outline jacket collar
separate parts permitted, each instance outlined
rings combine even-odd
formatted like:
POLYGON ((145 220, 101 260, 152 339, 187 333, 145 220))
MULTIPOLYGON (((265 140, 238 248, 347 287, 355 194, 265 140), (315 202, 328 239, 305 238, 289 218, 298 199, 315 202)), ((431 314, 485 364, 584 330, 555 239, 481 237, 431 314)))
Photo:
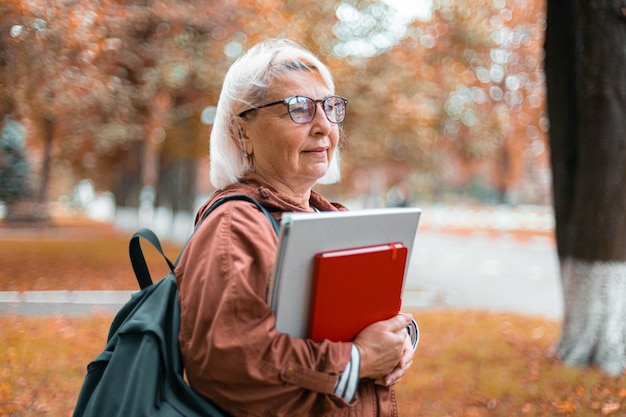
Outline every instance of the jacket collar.
MULTIPOLYGON (((264 206, 269 212, 302 212, 307 210, 303 206, 284 195, 280 193, 256 173, 249 173, 240 179, 238 183, 232 184, 224 189, 215 191, 203 205, 197 214, 203 213, 209 206, 220 198, 230 195, 237 194, 245 194, 251 196, 264 206)), ((347 210, 346 207, 338 203, 331 202, 312 189, 309 202, 311 206, 320 211, 326 211, 347 210)))

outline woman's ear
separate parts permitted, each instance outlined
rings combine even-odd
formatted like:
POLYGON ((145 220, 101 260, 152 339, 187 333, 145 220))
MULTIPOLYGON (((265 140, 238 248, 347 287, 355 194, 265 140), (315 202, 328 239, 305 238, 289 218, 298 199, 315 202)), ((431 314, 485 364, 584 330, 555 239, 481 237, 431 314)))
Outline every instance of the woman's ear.
POLYGON ((247 155, 252 155, 253 151, 252 142, 246 133, 245 124, 240 123, 238 127, 238 144, 241 150, 247 155))

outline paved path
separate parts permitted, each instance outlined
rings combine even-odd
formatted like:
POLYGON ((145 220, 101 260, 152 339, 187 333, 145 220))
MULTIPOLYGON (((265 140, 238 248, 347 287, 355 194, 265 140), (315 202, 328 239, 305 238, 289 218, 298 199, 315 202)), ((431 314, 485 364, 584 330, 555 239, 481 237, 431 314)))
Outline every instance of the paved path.
POLYGON ((23 292, 9 291, 0 293, 0 314, 43 315, 76 315, 80 316, 91 314, 115 314, 130 297, 133 291, 31 291, 23 292))
MULTIPOLYGON (((536 315, 558 320, 562 315, 562 303, 557 258, 554 244, 550 238, 533 238, 524 242, 509 236, 491 237, 486 234, 474 233, 467 235, 461 235, 424 230, 419 230, 405 287, 404 309, 437 307, 481 309, 495 311, 507 311, 528 315, 536 315)), ((59 315, 113 314, 130 298, 131 291, 32 291, 23 293, 15 292, 0 292, 0 314, 59 315)))
POLYGON ((562 318, 562 297, 557 253, 553 240, 546 237, 535 237, 522 242, 510 236, 494 238, 486 234, 473 234, 464 236, 419 231, 405 290, 405 298, 409 306, 442 306, 456 308, 472 308, 496 311, 507 311, 529 315, 536 315, 558 320, 562 318))

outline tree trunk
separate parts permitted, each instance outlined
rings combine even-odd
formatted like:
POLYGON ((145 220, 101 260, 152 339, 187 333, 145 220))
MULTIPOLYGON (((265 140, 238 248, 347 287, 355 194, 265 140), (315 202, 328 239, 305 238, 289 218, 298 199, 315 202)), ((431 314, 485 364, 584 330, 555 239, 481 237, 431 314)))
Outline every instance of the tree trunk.
POLYGON ((36 196, 36 199, 39 204, 48 204, 48 195, 50 179, 52 156, 52 147, 54 136, 54 120, 48 117, 44 117, 42 121, 42 131, 44 143, 42 166, 40 177, 40 181, 36 196))
POLYGON ((139 142, 135 142, 122 156, 119 161, 120 173, 113 191, 116 202, 116 207, 124 207, 139 208, 139 195, 141 188, 141 174, 140 169, 142 158, 141 156, 143 143, 139 142))
POLYGON ((48 199, 52 160, 54 134, 55 120, 50 117, 44 116, 41 120, 41 132, 44 143, 43 149, 42 162, 39 184, 35 191, 34 200, 29 203, 30 207, 29 212, 32 218, 31 221, 38 222, 45 222, 50 220, 49 202, 48 199))
POLYGON ((156 205, 160 207, 166 207, 171 208, 173 212, 183 211, 193 213, 196 194, 195 192, 196 186, 197 161, 182 155, 179 159, 166 161, 162 158, 159 168, 160 168, 157 187, 157 196, 156 205))
MULTIPOLYGON (((162 149, 159 162, 159 169, 156 204, 160 207, 170 207, 173 213, 182 212, 193 213, 195 208, 197 163, 197 155, 195 151, 194 143, 198 133, 194 127, 196 122, 192 116, 179 121, 176 128, 171 130, 173 136, 176 136, 175 140, 168 141, 162 149)), ((179 100, 176 105, 185 105, 185 101, 179 100)))
POLYGON ((566 312, 557 352, 566 363, 574 365, 583 365, 596 364, 612 375, 620 375, 626 365, 626 359, 624 354, 625 344, 624 320, 626 316, 626 264, 622 262, 583 261, 579 259, 569 258, 561 263, 562 277, 566 312))
POLYGON ((565 307, 561 336, 557 349, 560 356, 566 363, 580 365, 597 365, 612 375, 621 373, 626 365, 626 217, 626 117, 626 50, 626 26, 617 3, 605 0, 570 2, 562 0, 548 0, 545 67, 547 84, 556 232, 565 307))

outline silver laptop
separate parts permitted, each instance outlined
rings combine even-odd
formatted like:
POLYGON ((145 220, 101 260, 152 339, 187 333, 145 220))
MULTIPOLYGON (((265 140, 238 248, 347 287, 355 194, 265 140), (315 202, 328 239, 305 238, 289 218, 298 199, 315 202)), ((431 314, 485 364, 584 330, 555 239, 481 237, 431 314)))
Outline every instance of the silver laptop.
POLYGON ((402 242, 408 249, 407 270, 421 214, 420 208, 385 208, 348 211, 341 211, 310 213, 283 213, 278 245, 269 287, 268 302, 276 316, 276 326, 279 331, 295 337, 306 338, 308 329, 310 302, 315 254, 332 250, 352 248, 396 242, 402 242))

